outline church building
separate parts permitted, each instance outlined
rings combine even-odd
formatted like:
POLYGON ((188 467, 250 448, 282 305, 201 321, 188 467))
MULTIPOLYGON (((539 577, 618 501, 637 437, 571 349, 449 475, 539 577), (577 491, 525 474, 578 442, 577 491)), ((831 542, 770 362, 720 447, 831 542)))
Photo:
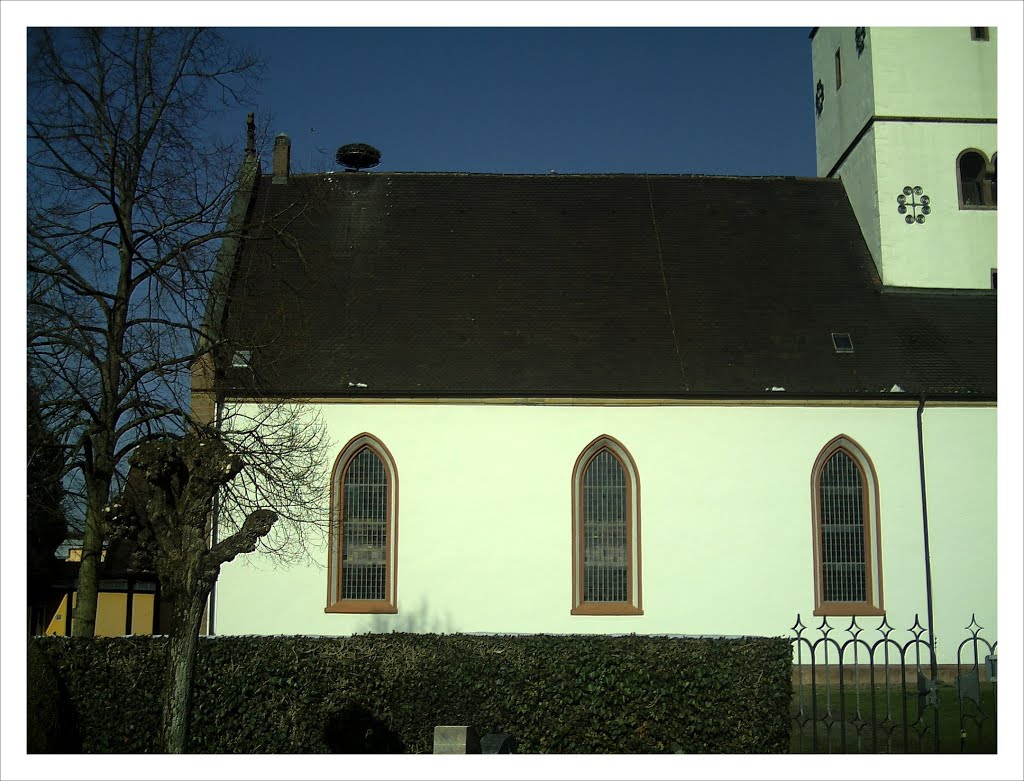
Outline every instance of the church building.
POLYGON ((370 631, 785 636, 798 613, 805 623, 885 622, 902 630, 931 613, 941 662, 955 661, 955 642, 975 614, 996 637, 997 498, 996 493, 996 28, 815 28, 810 38, 817 177, 767 177, 632 174, 530 175, 345 171, 292 175, 288 136, 277 136, 269 173, 253 159, 235 205, 246 237, 222 248, 219 287, 207 314, 223 349, 193 369, 193 408, 209 422, 266 402, 300 404, 323 421, 334 444, 324 466, 331 494, 322 544, 309 550, 313 561, 283 567, 261 550, 224 566, 209 610, 214 634, 346 635, 370 631))

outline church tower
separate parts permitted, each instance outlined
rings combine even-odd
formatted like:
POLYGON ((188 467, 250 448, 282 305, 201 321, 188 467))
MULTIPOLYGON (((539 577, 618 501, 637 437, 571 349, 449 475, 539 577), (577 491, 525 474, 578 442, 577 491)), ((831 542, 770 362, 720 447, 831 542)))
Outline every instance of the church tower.
POLYGON ((857 28, 815 28, 811 34, 818 176, 842 179, 884 286, 896 287, 988 289, 996 285, 997 28, 857 28))

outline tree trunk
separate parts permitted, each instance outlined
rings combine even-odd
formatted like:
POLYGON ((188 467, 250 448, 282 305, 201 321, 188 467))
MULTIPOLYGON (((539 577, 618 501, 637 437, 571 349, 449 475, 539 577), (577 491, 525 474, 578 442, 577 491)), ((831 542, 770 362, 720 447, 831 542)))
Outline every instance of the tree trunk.
POLYGON ((169 650, 169 661, 163 708, 163 750, 167 753, 184 753, 187 739, 191 704, 192 684, 199 630, 206 602, 210 591, 209 587, 198 586, 194 589, 178 591, 174 604, 169 650))
POLYGON ((102 555, 103 531, 102 509, 106 502, 109 489, 109 480, 104 486, 102 480, 95 479, 90 481, 87 490, 87 512, 77 590, 77 600, 72 614, 73 620, 72 634, 77 637, 94 637, 99 587, 99 571, 102 555))

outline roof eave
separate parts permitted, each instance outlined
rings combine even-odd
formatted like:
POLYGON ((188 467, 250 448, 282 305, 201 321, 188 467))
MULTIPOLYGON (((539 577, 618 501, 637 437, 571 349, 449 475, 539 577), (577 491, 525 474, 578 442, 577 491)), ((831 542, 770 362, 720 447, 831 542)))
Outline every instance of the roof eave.
POLYGON ((998 395, 989 392, 959 393, 919 391, 856 393, 806 393, 779 391, 752 392, 616 393, 575 392, 571 394, 554 391, 424 391, 394 390, 372 391, 368 389, 359 393, 340 393, 336 391, 290 391, 256 396, 233 390, 223 390, 220 397, 225 401, 245 401, 257 399, 301 400, 324 399, 341 402, 374 399, 450 400, 501 399, 563 399, 637 401, 663 400, 674 401, 740 402, 744 401, 831 402, 902 402, 915 405, 923 398, 926 402, 995 403, 998 395))

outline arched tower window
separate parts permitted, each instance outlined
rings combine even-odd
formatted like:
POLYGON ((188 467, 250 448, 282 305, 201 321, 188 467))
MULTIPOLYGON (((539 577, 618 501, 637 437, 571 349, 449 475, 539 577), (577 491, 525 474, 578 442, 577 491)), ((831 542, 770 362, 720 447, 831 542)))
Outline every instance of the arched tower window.
POLYGON ((370 434, 361 434, 350 441, 338 456, 332 473, 327 613, 397 613, 397 472, 392 458, 386 447, 370 434))
POLYGON ((871 461, 857 443, 845 436, 839 436, 827 444, 818 455, 812 471, 815 615, 883 615, 879 505, 877 481, 871 461))
POLYGON ((571 612, 575 615, 642 615, 640 554, 639 481, 635 463, 623 445, 611 437, 602 436, 590 443, 579 456, 573 471, 572 490, 573 525, 573 599, 571 612))
POLYGON ((990 165, 986 154, 975 149, 969 149, 961 152, 957 159, 957 174, 959 203, 960 209, 984 209, 996 207, 996 183, 995 154, 990 165))

